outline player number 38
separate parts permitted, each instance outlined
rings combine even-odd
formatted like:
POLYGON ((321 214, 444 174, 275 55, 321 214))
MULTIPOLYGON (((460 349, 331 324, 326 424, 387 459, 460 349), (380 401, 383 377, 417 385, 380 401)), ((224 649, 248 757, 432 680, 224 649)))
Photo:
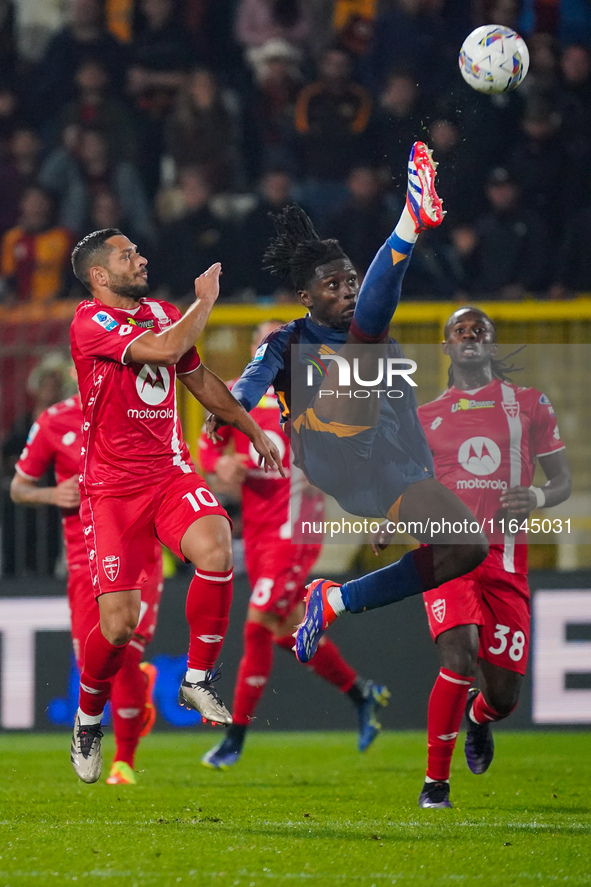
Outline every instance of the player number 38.
POLYGON ((499 655, 505 652, 510 640, 512 641, 508 651, 510 658, 517 663, 523 656, 525 643, 525 634, 521 631, 515 631, 511 638, 510 635, 510 627, 505 625, 497 624, 494 637, 498 639, 498 646, 491 646, 488 648, 490 653, 499 655))

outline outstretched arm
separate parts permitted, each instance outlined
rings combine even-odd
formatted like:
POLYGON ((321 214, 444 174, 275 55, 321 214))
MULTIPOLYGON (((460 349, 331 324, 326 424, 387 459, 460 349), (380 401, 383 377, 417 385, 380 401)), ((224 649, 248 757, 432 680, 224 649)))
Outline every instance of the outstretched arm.
POLYGON ((388 335, 389 326, 400 299, 402 282, 410 260, 411 246, 408 253, 404 254, 395 249, 392 243, 393 234, 379 249, 368 270, 361 286, 350 331, 357 341, 364 343, 380 341, 388 335))
MULTIPOLYGON (((259 347, 255 355, 233 387, 232 392, 237 401, 249 412, 258 404, 267 391, 269 387, 273 385, 278 374, 284 368, 284 357, 286 345, 289 339, 289 333, 284 327, 271 333, 259 347)), ((213 410, 206 422, 207 432, 211 439, 218 439, 218 429, 225 424, 223 418, 213 410)))
POLYGON ((193 346, 203 331, 219 293, 219 278, 221 271, 221 263, 215 263, 195 280, 195 302, 191 305, 182 318, 165 330, 158 333, 148 330, 130 344, 127 353, 127 362, 148 363, 164 366, 176 365, 184 354, 193 346))
POLYGON ((402 282, 418 234, 428 228, 438 227, 443 218, 442 203, 435 190, 435 174, 436 166, 426 145, 421 142, 415 142, 411 150, 408 167, 408 185, 406 202, 399 220, 393 232, 375 256, 361 287, 349 335, 350 341, 366 343, 382 341, 387 335, 390 322, 399 302, 402 282))
POLYGON ((198 401, 208 410, 219 418, 223 424, 228 424, 245 433, 252 443, 261 458, 260 463, 264 465, 265 470, 276 468, 282 476, 286 476, 278 449, 228 389, 222 380, 201 364, 194 372, 178 377, 198 401))

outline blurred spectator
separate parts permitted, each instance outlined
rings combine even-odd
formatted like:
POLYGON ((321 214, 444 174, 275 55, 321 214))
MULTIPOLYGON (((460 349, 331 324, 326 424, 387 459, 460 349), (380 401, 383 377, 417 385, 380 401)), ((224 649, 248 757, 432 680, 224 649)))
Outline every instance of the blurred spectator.
POLYGON ((251 178, 258 176, 260 170, 268 167, 282 166, 293 171, 295 167, 292 139, 295 102, 303 81, 300 65, 302 52, 284 40, 275 39, 269 41, 259 48, 252 50, 251 56, 255 79, 255 90, 252 102, 245 115, 245 141, 246 159, 251 178))
POLYGON ((529 202, 522 206, 519 186, 506 170, 497 167, 490 175, 485 189, 490 208, 478 219, 475 226, 479 241, 474 266, 475 278, 472 282, 472 290, 481 297, 500 299, 517 299, 531 293, 541 293, 548 286, 550 243, 545 226, 539 214, 529 208, 529 202))
POLYGON ((61 133, 64 127, 72 125, 85 126, 93 126, 102 130, 108 138, 111 150, 123 159, 134 159, 136 152, 136 133, 131 121, 128 107, 121 99, 111 93, 109 72, 101 60, 90 58, 82 63, 74 73, 77 96, 65 106, 59 118, 57 133, 61 133))
POLYGON ((450 226, 447 231, 449 241, 446 252, 448 261, 456 286, 455 298, 459 300, 465 300, 474 294, 476 281, 478 277, 479 268, 478 263, 478 247, 479 241, 475 226, 461 222, 454 226, 450 226))
POLYGON ((591 156, 591 50, 581 45, 571 45, 564 48, 561 59, 562 82, 558 97, 558 107, 563 120, 567 122, 566 147, 571 160, 577 163, 589 163, 591 156))
POLYGON ((528 46, 530 57, 530 64, 527 76, 520 88, 520 94, 530 96, 544 95, 553 98, 557 92, 559 84, 558 72, 559 66, 558 44, 552 35, 544 33, 533 34, 528 41, 528 46))
POLYGON ((5 231, 17 224, 20 202, 26 188, 35 183, 40 166, 41 142, 36 132, 32 129, 23 128, 15 130, 11 138, 5 156, 0 155, 0 193, 3 197, 0 201, 0 237, 5 231))
POLYGON ((61 112, 66 102, 75 97, 75 85, 72 75, 87 58, 99 58, 110 73, 113 84, 122 84, 125 64, 124 48, 106 29, 104 17, 104 0, 70 0, 71 22, 51 39, 31 81, 30 111, 40 123, 45 123, 61 112))
POLYGON ((5 153, 9 142, 15 130, 23 124, 20 108, 20 101, 17 92, 9 82, 0 80, 0 157, 5 153))
POLYGON ((522 122, 522 138, 517 143, 508 161, 507 167, 520 185, 524 202, 535 211, 541 214, 554 229, 559 227, 568 202, 568 211, 580 207, 583 196, 582 189, 578 188, 579 194, 564 194, 563 178, 567 157, 563 141, 560 136, 561 124, 561 117, 555 106, 547 100, 539 97, 527 106, 522 122))
MULTIPOLYGON (((68 374, 71 362, 59 352, 50 352, 32 369, 27 382, 27 391, 32 401, 31 407, 24 410, 17 418, 2 444, 2 558, 4 575, 14 575, 24 569, 34 574, 52 575, 60 550, 60 521, 55 508, 43 507, 37 512, 20 506, 14 506, 7 491, 17 462, 30 434, 35 434, 34 422, 43 411, 76 391, 68 374)), ((54 482, 52 477, 43 479, 48 485, 54 482)))
POLYGON ((413 300, 449 300, 457 294, 457 282, 455 274, 455 268, 448 245, 444 237, 444 232, 440 229, 431 229, 422 234, 413 250, 413 255, 404 279, 404 296, 413 300))
POLYGON ((161 101, 159 96, 153 93, 134 96, 131 100, 132 106, 131 118, 136 134, 136 153, 135 162, 148 196, 151 201, 157 193, 161 180, 162 157, 165 151, 164 140, 164 130, 166 118, 170 110, 171 100, 161 101))
POLYGON ((557 299, 581 293, 589 294, 591 290, 591 250, 589 246, 589 231, 591 227, 591 207, 589 203, 569 221, 561 241, 556 260, 556 265, 553 275, 553 283, 548 292, 550 298, 557 299))
POLYGON ((10 141, 9 150, 9 156, 21 181, 28 184, 33 182, 40 168, 41 152, 42 148, 40 139, 36 131, 31 128, 24 127, 15 130, 10 141))
POLYGON ((2 298, 5 303, 22 302, 44 304, 63 295, 70 275, 70 252, 73 245, 73 238, 70 231, 57 225, 55 219, 55 201, 49 192, 37 185, 26 190, 21 200, 19 220, 17 226, 7 231, 2 238, 0 265, 2 298))
POLYGON ((345 180, 352 167, 363 162, 369 144, 367 134, 373 100, 367 90, 352 79, 352 64, 349 54, 338 48, 328 48, 319 61, 319 79, 301 90, 297 99, 295 111, 295 123, 299 169, 303 178, 299 197, 317 220, 325 219, 346 197, 345 180))
POLYGON ((564 47, 561 59, 561 68, 563 79, 563 90, 580 104, 586 106, 588 113, 591 106, 591 52, 589 48, 580 44, 575 44, 564 47))
POLYGON ((236 247, 236 238, 232 228, 212 213, 209 204, 212 193, 207 177, 197 168, 190 167, 179 171, 179 181, 184 207, 182 217, 162 227, 158 240, 158 255, 149 270, 151 286, 163 287, 174 301, 194 299, 194 279, 215 262, 221 262, 223 272, 220 281, 220 298, 232 295, 234 284, 233 275, 236 247))
MULTIPOLYGON (((118 228, 126 231, 130 231, 129 225, 131 224, 123 215, 115 194, 108 190, 101 190, 93 197, 87 224, 85 225, 85 229, 89 232, 110 228, 118 228)), ((130 239, 135 239, 134 235, 130 234, 130 239)))
POLYGON ((193 70, 176 96, 175 104, 166 124, 165 137, 167 151, 178 167, 197 164, 208 177, 213 191, 235 190, 240 182, 241 155, 240 150, 240 123, 235 98, 222 90, 214 73, 201 67, 193 70))
POLYGON ((334 0, 333 25, 336 41, 349 52, 356 55, 362 55, 367 51, 373 34, 373 30, 378 8, 378 0, 334 0))
POLYGON ((183 82, 186 72, 196 61, 189 39, 180 21, 177 5, 170 0, 138 0, 139 13, 134 30, 134 41, 130 48, 131 62, 127 87, 129 96, 133 106, 134 121, 138 138, 137 165, 149 195, 152 199, 160 186, 161 171, 161 159, 165 149, 164 130, 166 119, 172 107, 177 90, 183 82))
POLYGON ((281 39, 297 46, 304 46, 311 32, 311 18, 309 10, 309 0, 238 0, 235 27, 236 41, 244 47, 248 59, 250 60, 250 52, 270 40, 281 39))
POLYGON ((237 238, 241 259, 238 284, 241 289, 249 290, 259 297, 273 296, 280 287, 277 277, 262 268, 263 255, 271 239, 275 234, 275 229, 269 213, 279 213, 292 199, 293 180, 287 171, 280 169, 269 169, 262 177, 259 183, 256 205, 243 217, 237 238))
POLYGON ((145 248, 142 239, 135 229, 133 215, 130 219, 123 212, 115 193, 109 190, 102 190, 93 196, 90 208, 90 213, 84 231, 90 232, 107 228, 117 228, 125 231, 131 240, 139 246, 140 252, 145 248))
POLYGON ((192 46, 180 19, 178 4, 175 0, 140 0, 138 21, 134 31, 133 41, 130 47, 130 65, 128 71, 128 88, 132 95, 158 93, 164 100, 173 96, 182 83, 184 74, 195 60, 192 46))
POLYGON ((460 220, 473 220, 482 206, 484 185, 486 173, 482 158, 478 151, 472 150, 462 138, 457 120, 449 117, 438 117, 430 124, 428 132, 428 143, 434 152, 434 156, 439 164, 437 183, 437 190, 445 205, 445 209, 449 212, 451 221, 460 220))
MULTIPOLYGON (((393 174, 395 196, 404 194, 407 154, 414 139, 427 139, 440 164, 438 186, 450 214, 442 232, 421 240, 404 290, 410 295, 426 285, 431 294, 447 292, 449 275, 461 292, 480 276, 483 249, 479 224, 496 213, 485 209, 486 172, 501 166, 520 184, 516 212, 531 211, 528 227, 541 221, 561 248, 556 284, 564 293, 587 273, 567 273, 568 256, 577 269, 583 260, 572 219, 583 218, 591 199, 591 177, 581 175, 573 192, 563 190, 564 169, 591 166, 591 6, 589 0, 299 0, 52 0, 31 17, 32 1, 0 0, 0 236, 17 226, 23 192, 38 181, 59 197, 59 222, 79 236, 105 218, 117 218, 141 246, 154 235, 150 200, 188 166, 198 166, 210 193, 241 191, 258 182, 258 198, 237 245, 229 252, 222 285, 225 296, 251 284, 256 292, 275 293, 276 282, 250 264, 250 241, 268 228, 266 200, 287 192, 306 206, 319 228, 340 233, 363 272, 381 205, 388 213, 392 197, 382 192, 375 201, 356 194, 393 174), (489 22, 527 28, 531 62, 526 82, 515 92, 488 97, 466 87, 457 72, 457 46, 472 27, 489 22), (68 14, 68 24, 55 33, 31 78, 15 50, 14 29, 35 22, 47 30, 57 28, 68 14), (36 133, 23 127, 30 118, 40 134, 46 159, 38 179, 40 143, 36 133), (318 82, 308 83, 309 65, 319 56, 318 82), (355 65, 373 87, 375 99, 358 81, 355 65), (50 151, 60 131, 63 146, 50 151), (346 200, 348 215, 338 213, 346 200)), ((185 215, 186 228, 217 230, 224 201, 218 195, 198 223, 199 199, 185 215)), ((254 196, 226 198, 229 215, 241 213, 254 196)))
POLYGON ((128 44, 132 41, 133 33, 133 21, 135 0, 105 0, 105 23, 108 30, 118 40, 124 44, 128 44))
MULTIPOLYGON (((357 166, 352 169, 347 180, 349 197, 337 213, 327 220, 325 228, 325 236, 338 239, 345 253, 350 257, 359 276, 363 278, 377 251, 390 234, 400 215, 385 198, 380 177, 375 169, 365 166, 357 166)), ((402 205, 396 209, 402 210, 402 205)))
POLYGON ((405 69, 413 73, 424 94, 433 96, 440 92, 451 76, 456 73, 451 63, 457 64, 447 44, 455 45, 447 33, 444 20, 440 12, 441 3, 430 0, 397 0, 396 4, 377 18, 373 31, 373 38, 365 62, 368 85, 377 93, 381 92, 393 67, 405 69))
POLYGON ((79 236, 85 235, 84 225, 89 214, 93 196, 103 190, 111 190, 116 196, 124 216, 133 219, 137 235, 150 242, 154 235, 150 207, 146 193, 136 167, 131 162, 113 157, 107 138, 101 130, 87 127, 80 131, 74 154, 63 146, 51 153, 43 165, 39 178, 42 184, 61 196, 60 215, 61 223, 79 236))
POLYGON ((380 95, 374 118, 371 124, 372 146, 372 158, 374 162, 388 166, 397 181, 404 182, 406 177, 406 166, 411 145, 415 140, 424 138, 424 131, 427 119, 426 111, 416 79, 413 75, 405 71, 394 71, 387 77, 386 84, 380 95))
POLYGON ((520 137, 520 127, 524 111, 525 95, 520 88, 512 92, 495 95, 482 94, 466 86, 460 76, 449 89, 435 103, 431 103, 431 113, 435 115, 456 121, 467 150, 486 170, 498 166, 505 167, 520 137))
MULTIPOLYGON (((479 4, 483 18, 478 24, 485 24, 492 23, 518 30, 518 18, 520 11, 521 0, 485 0, 479 4)), ((551 0, 551 3, 546 5, 553 5, 553 0, 551 0)))
POLYGON ((243 85, 246 72, 243 60, 243 54, 234 37, 234 28, 236 13, 237 0, 181 0, 182 21, 194 49, 194 59, 215 71, 227 85, 238 90, 243 85))

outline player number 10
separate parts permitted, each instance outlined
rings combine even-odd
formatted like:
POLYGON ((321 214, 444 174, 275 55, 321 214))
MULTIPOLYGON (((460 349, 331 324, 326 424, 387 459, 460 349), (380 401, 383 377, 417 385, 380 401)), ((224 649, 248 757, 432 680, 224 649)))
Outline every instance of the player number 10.
MULTIPOLYGON (((502 654, 506 649, 509 641, 510 627, 497 624, 494 636, 499 641, 499 645, 496 647, 491 646, 488 648, 491 653, 498 655, 502 654)), ((516 662, 522 658, 524 652, 525 636, 522 631, 517 631, 513 633, 511 646, 508 651, 511 659, 516 662)))
POLYGON ((182 498, 187 499, 193 508, 195 512, 199 512, 202 506, 214 507, 219 505, 218 501, 210 490, 204 487, 205 488, 198 488, 193 495, 193 493, 186 493, 182 498))

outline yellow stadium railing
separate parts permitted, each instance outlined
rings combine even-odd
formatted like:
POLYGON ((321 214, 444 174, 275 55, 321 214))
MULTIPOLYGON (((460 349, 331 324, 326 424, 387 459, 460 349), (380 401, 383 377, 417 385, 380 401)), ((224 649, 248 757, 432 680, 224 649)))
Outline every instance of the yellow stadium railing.
MULTIPOLYGON (((582 345, 591 343, 591 294, 566 301, 477 302, 496 322, 500 343, 582 345)), ((252 330, 261 322, 271 319, 287 322, 303 315, 305 310, 297 304, 236 304, 216 304, 198 347, 206 364, 224 380, 237 377, 249 360, 252 330)), ((588 521, 587 496, 591 500, 591 471, 588 467, 588 433, 591 428, 591 400, 588 396, 590 361, 586 360, 586 349, 573 349, 573 357, 568 366, 558 368, 552 379, 552 397, 560 419, 567 415, 575 427, 568 444, 569 456, 577 473, 580 500, 575 520, 580 527, 588 521)), ((43 349, 67 348, 69 323, 76 307, 75 303, 64 301, 47 306, 23 305, 10 308, 0 305, 0 358, 7 355, 25 364, 43 355, 43 349), (43 324, 51 325, 52 335, 44 339, 43 324), (28 325, 37 327, 33 337, 28 335, 28 325), (62 331, 55 336, 56 326, 62 331)), ((421 302, 402 302, 396 312, 391 332, 404 345, 432 345, 441 341, 444 323, 460 303, 425 301, 421 302)), ((187 441, 195 457, 197 441, 204 417, 202 409, 181 385, 179 389, 179 407, 187 441)), ((591 546, 577 545, 579 552, 572 565, 591 563, 591 546)), ((22 391, 4 391, 5 400, 10 395, 24 400, 26 375, 22 376, 22 391)), ((439 391, 445 383, 445 362, 442 357, 441 372, 435 381, 439 391)))

